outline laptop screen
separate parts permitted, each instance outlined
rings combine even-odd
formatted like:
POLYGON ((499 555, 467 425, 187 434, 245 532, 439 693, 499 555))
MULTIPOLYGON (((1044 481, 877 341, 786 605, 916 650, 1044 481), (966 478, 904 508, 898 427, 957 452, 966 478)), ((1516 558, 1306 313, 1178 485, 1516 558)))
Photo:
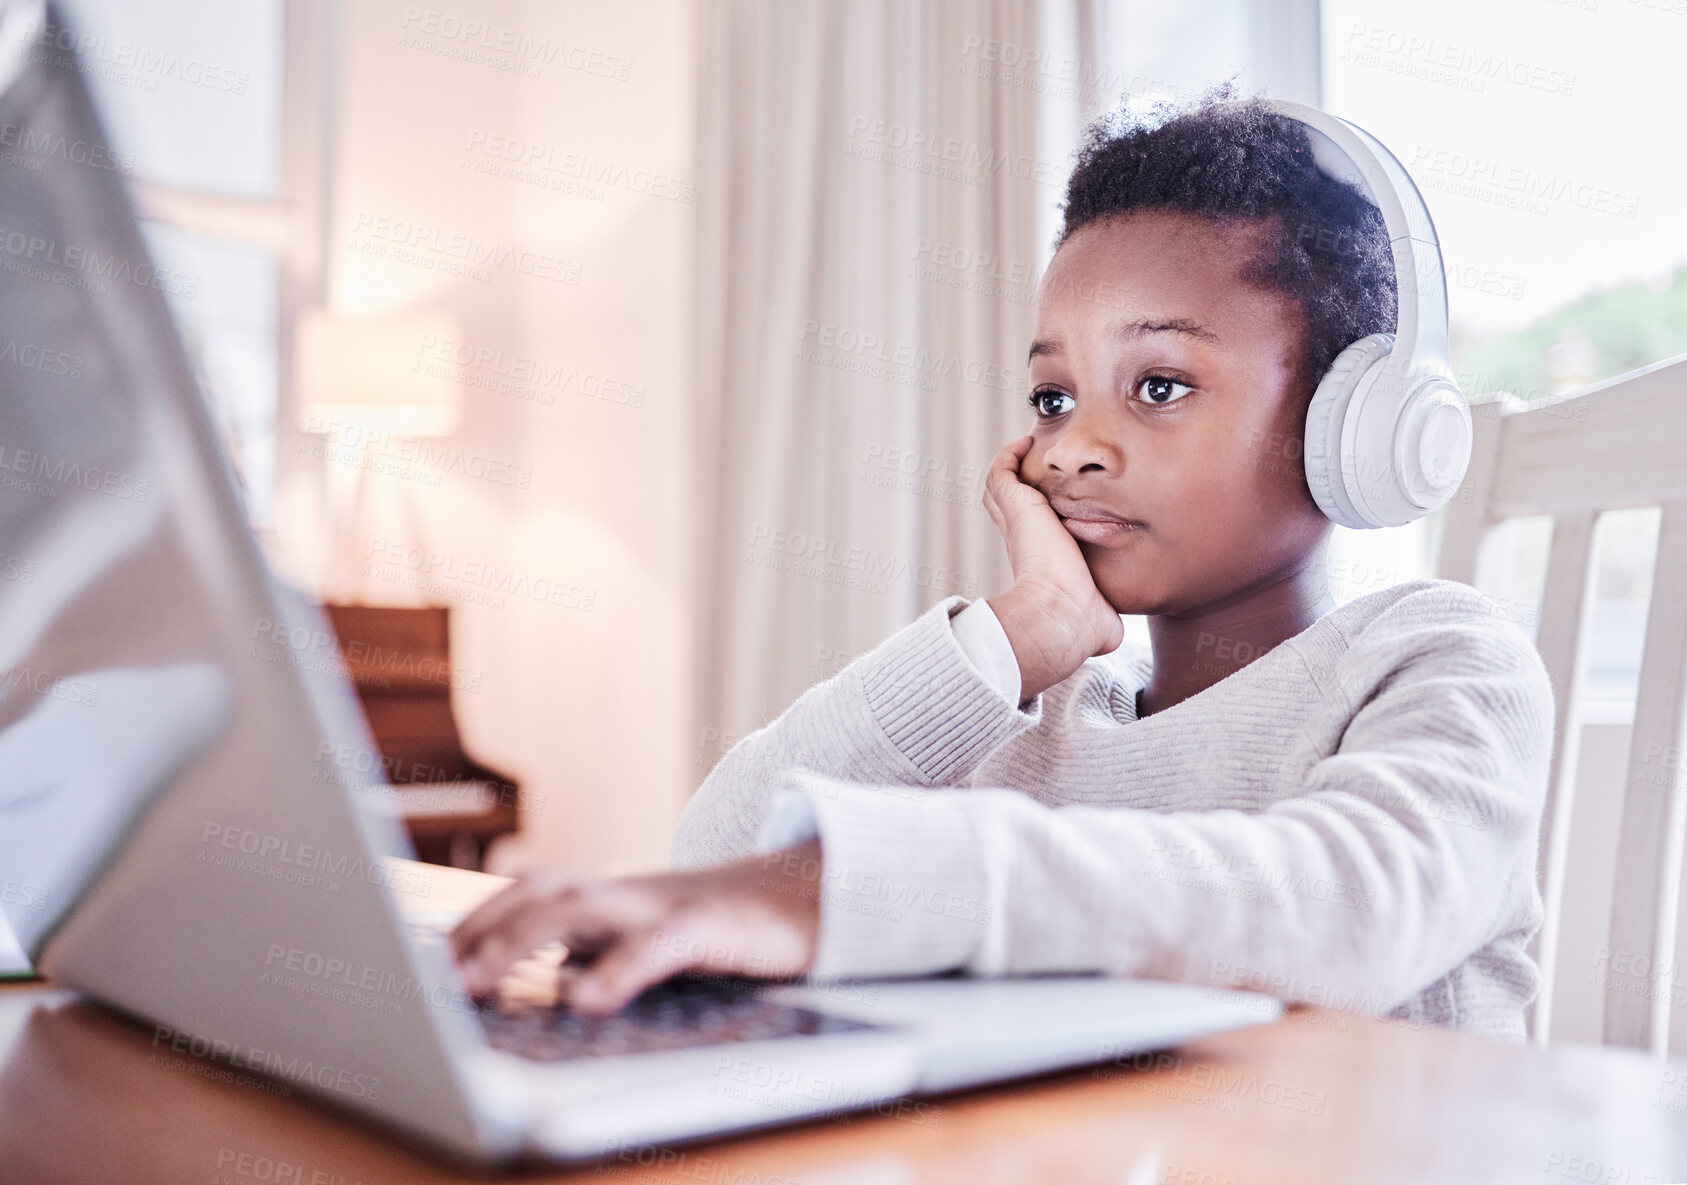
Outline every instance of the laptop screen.
MULTIPOLYGON (((149 803, 228 724, 232 682, 201 622, 187 541, 209 508, 183 511, 181 472, 206 466, 191 441, 196 386, 120 178, 73 147, 108 143, 73 58, 39 52, 40 36, 17 38, 19 20, 39 34, 51 13, 37 5, 0 5, 0 116, 14 150, 0 156, 0 913, 25 951, 36 952, 149 803)), ((18 968, 16 944, 0 940, 0 970, 18 968)))

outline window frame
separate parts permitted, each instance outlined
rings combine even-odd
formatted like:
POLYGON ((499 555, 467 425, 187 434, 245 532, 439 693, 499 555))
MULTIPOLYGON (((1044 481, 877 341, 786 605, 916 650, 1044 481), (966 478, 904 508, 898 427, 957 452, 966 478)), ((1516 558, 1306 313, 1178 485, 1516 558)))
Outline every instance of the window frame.
POLYGON ((297 397, 292 354, 297 325, 304 310, 325 303, 328 277, 327 237, 333 149, 333 116, 340 43, 339 5, 333 0, 282 0, 282 80, 279 133, 280 155, 275 192, 259 199, 161 183, 138 175, 129 179, 138 217, 229 244, 265 251, 276 260, 276 382, 274 488, 268 492, 273 511, 268 520, 251 524, 266 547, 276 541, 284 509, 277 495, 295 481, 321 478, 300 445, 304 437, 295 426, 297 397))

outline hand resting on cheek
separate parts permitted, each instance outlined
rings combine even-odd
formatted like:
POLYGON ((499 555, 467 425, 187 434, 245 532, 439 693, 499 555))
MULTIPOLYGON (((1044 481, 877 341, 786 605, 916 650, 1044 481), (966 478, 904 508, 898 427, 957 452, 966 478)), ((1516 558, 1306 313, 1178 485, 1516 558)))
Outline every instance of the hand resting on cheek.
POLYGON ((1123 643, 1124 627, 1118 611, 1101 595, 1080 546, 1042 492, 1021 479, 1020 466, 1035 439, 1029 433, 1008 443, 995 455, 986 478, 983 503, 1004 538, 1015 582, 1006 593, 986 599, 1007 634, 1021 669, 1023 703, 1074 673, 1087 658, 1116 650, 1123 643))

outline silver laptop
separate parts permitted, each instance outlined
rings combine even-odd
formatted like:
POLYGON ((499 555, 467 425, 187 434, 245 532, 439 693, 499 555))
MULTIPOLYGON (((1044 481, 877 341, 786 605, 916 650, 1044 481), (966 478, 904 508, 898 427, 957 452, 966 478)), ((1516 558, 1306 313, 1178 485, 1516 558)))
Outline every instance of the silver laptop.
MULTIPOLYGON (((381 857, 411 854, 388 787, 368 784, 375 751, 320 612, 271 578, 244 516, 235 478, 217 441, 119 180, 61 155, 42 154, 39 168, 0 167, 0 352, 35 361, 6 365, 0 408, 0 907, 32 962, 51 979, 135 1017, 156 1045, 284 1081, 471 1162, 619 1157, 629 1150, 868 1108, 918 1116, 929 1094, 1174 1046, 1197 1035, 1274 1020, 1281 1005, 1264 996, 1161 982, 1075 977, 769 983, 685 975, 650 989, 615 1017, 577 1015, 556 1001, 557 951, 534 957, 492 1001, 465 994, 442 936, 450 917, 405 922, 393 889, 426 893, 426 874, 381 857)), ((57 50, 0 63, 0 124, 90 143, 106 143, 83 83, 57 50)), ((0 47, 19 44, 4 19, 31 6, 0 4, 0 47)))

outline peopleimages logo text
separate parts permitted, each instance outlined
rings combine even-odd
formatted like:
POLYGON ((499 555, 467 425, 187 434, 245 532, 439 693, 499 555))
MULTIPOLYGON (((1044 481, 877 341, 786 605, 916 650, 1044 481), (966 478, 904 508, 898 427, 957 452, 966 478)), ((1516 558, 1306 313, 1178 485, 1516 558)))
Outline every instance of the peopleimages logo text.
POLYGON ((0 252, 29 263, 52 265, 100 280, 112 280, 160 290, 169 295, 191 299, 197 296, 199 279, 156 267, 145 260, 137 261, 92 247, 70 244, 16 230, 0 228, 0 252))
POLYGON ((9 470, 33 478, 81 488, 136 502, 146 502, 149 492, 149 481, 96 466, 87 466, 62 458, 0 444, 0 471, 9 470))
POLYGON ((371 1100, 377 1097, 383 1084, 380 1077, 300 1057, 243 1045, 238 1042, 185 1032, 163 1023, 155 1026, 153 1047, 165 1046, 173 1053, 183 1053, 196 1058, 206 1058, 300 1084, 308 1083, 322 1089, 371 1100))

